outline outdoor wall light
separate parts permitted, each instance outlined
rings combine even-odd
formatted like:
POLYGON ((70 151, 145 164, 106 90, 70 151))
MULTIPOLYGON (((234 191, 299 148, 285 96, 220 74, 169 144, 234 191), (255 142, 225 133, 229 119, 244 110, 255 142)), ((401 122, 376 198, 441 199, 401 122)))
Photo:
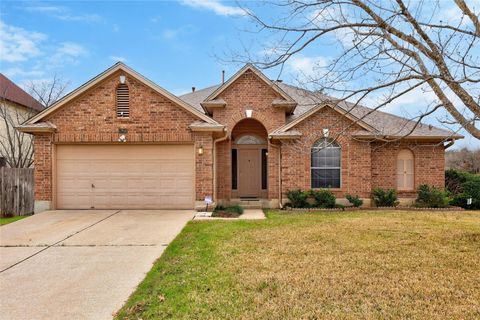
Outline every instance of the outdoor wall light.
POLYGON ((121 142, 126 142, 127 140, 125 135, 120 135, 118 141, 121 142))
POLYGON ((203 155, 204 151, 203 146, 200 146, 198 149, 198 153, 199 155, 203 155))
POLYGON ((119 79, 121 84, 124 84, 126 80, 126 79, 125 75, 120 75, 119 79))
POLYGON ((253 110, 252 110, 248 109, 250 110, 246 110, 246 116, 247 118, 251 118, 253 113, 253 110))
POLYGON ((322 131, 323 133, 323 135, 326 139, 329 135, 329 129, 323 129, 322 131))

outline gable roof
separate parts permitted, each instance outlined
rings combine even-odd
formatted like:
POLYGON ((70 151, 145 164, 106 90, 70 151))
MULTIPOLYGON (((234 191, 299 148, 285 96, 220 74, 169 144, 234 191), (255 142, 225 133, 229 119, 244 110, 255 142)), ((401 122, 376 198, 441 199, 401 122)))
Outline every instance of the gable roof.
POLYGON ((193 107, 183 100, 159 86, 153 82, 121 62, 118 62, 100 74, 85 83, 65 96, 54 104, 41 112, 27 121, 26 124, 34 124, 43 119, 48 115, 63 107, 70 101, 119 70, 121 70, 127 73, 134 78, 154 90, 158 93, 172 101, 187 111, 208 123, 214 124, 218 124, 216 121, 197 109, 193 107))
POLYGON ((0 98, 10 101, 17 104, 31 109, 37 111, 42 111, 44 108, 44 106, 12 81, 5 76, 4 74, 0 73, 0 98))
POLYGON ((285 92, 274 82, 269 79, 261 72, 257 68, 251 64, 247 64, 238 71, 229 79, 226 82, 219 86, 205 98, 204 98, 203 102, 211 101, 215 99, 225 90, 231 85, 247 71, 251 71, 255 74, 270 87, 276 92, 284 99, 289 102, 295 103, 293 102, 297 102, 285 92))
MULTIPOLYGON (((420 123, 415 128, 416 122, 405 118, 363 106, 343 101, 338 102, 338 99, 333 98, 318 92, 314 92, 287 84, 282 82, 275 82, 278 87, 297 102, 297 106, 292 114, 287 117, 285 126, 274 131, 277 132, 283 128, 284 132, 291 130, 292 126, 285 129, 292 122, 299 123, 313 114, 325 105, 336 106, 337 110, 350 115, 355 119, 360 119, 365 126, 373 128, 374 132, 367 130, 362 133, 363 137, 368 135, 400 137, 410 133, 409 137, 436 138, 449 138, 461 139, 463 136, 454 132, 429 125, 420 123)), ((220 85, 213 86, 180 96, 180 98, 190 104, 198 110, 202 110, 200 103, 207 97, 220 87, 220 85)))

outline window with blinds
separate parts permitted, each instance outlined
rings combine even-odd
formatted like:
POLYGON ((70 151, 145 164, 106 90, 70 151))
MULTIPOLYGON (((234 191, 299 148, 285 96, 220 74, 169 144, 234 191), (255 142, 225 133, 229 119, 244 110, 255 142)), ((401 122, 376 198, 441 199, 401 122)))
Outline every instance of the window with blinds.
POLYGON ((397 190, 414 190, 414 157, 413 152, 407 149, 402 149, 399 153, 397 157, 397 190))
POLYGON ((125 84, 119 84, 116 90, 116 99, 117 113, 117 117, 129 117, 129 89, 127 85, 125 84))
POLYGON ((341 188, 341 148, 336 142, 327 138, 322 138, 314 143, 313 147, 311 149, 311 188, 341 188))

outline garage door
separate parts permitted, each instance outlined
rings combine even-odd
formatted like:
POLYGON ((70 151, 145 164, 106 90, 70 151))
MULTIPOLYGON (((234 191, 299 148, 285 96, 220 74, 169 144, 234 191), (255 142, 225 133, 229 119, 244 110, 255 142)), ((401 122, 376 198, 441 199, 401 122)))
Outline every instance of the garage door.
POLYGON ((161 209, 191 209, 194 205, 194 150, 192 145, 57 145, 56 172, 57 208, 62 209, 161 209))

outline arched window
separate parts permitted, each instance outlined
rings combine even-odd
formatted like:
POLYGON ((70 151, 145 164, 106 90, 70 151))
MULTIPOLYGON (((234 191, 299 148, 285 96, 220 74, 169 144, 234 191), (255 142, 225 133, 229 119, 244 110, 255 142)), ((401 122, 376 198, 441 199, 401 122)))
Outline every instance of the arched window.
POLYGON ((414 156, 411 150, 403 149, 398 153, 397 160, 397 190, 414 190, 414 156))
POLYGON ((311 149, 311 188, 340 188, 341 166, 341 149, 339 145, 330 139, 322 138, 314 143, 311 149))
POLYGON ((129 117, 129 89, 127 85, 123 83, 122 83, 117 86, 116 93, 116 99, 117 117, 129 117))
POLYGON ((234 142, 237 144, 252 144, 254 145, 265 144, 267 143, 266 140, 254 135, 243 135, 234 142))

